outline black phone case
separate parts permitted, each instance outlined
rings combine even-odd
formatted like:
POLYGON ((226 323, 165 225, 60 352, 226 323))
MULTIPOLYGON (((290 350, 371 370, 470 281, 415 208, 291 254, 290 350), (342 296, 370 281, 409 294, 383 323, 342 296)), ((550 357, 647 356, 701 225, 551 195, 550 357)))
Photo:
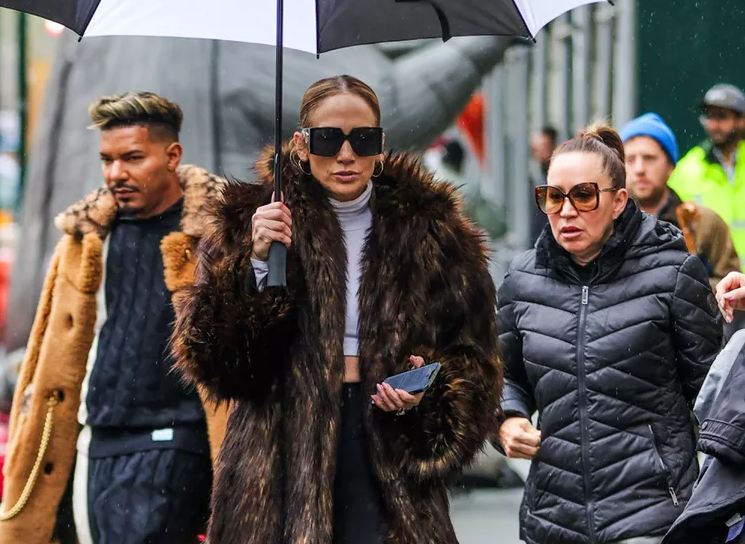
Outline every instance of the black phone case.
POLYGON ((411 394, 417 394, 426 391, 432 384, 438 375, 441 365, 435 362, 387 378, 383 382, 388 384, 394 389, 401 389, 411 394))

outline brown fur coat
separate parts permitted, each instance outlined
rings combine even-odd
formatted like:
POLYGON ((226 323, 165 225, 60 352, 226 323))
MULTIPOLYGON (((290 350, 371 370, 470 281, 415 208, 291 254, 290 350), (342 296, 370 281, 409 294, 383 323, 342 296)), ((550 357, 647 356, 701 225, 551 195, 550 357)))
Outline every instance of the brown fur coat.
MULTIPOLYGON (((107 236, 117 210, 114 199, 107 187, 101 187, 57 217, 56 224, 63 234, 54 254, 46 277, 13 400, 7 456, 4 468, 5 479, 1 512, 6 515, 17 505, 25 487, 33 482, 28 500, 17 515, 0 523, 0 543, 27 544, 47 544, 51 538, 60 501, 72 471, 79 428, 77 416, 88 354, 93 340, 96 317, 96 296, 102 280, 103 266, 103 239, 107 236), (51 419, 51 435, 35 481, 32 472, 40 450, 45 420, 51 419)), ((193 281, 196 246, 203 230, 206 201, 217 192, 223 181, 200 168, 186 165, 177 169, 184 191, 184 207, 180 231, 165 236, 161 244, 165 268, 165 282, 176 304, 183 288, 193 281)), ((218 409, 208 401, 205 405, 213 457, 221 443, 226 417, 225 408, 218 409)))
MULTIPOLYGON (((208 539, 211 544, 332 544, 333 489, 344 365, 342 343, 344 334, 346 255, 340 227, 320 184, 298 172, 284 156, 284 196, 293 216, 293 244, 288 253, 287 290, 268 288, 261 294, 243 280, 250 270, 251 218, 256 208, 270 201, 272 182, 272 150, 268 150, 257 164, 260 184, 228 184, 200 248, 195 283, 178 307, 174 341, 179 367, 191 381, 204 386, 215 398, 235 400, 215 475, 213 510, 208 539)), ((435 182, 410 155, 387 156, 383 175, 374 181, 372 227, 364 249, 359 299, 359 348, 361 381, 369 394, 388 376, 408 369, 408 355, 416 354, 443 364, 439 378, 418 407, 401 416, 372 407, 366 395, 362 407, 374 470, 382 486, 389 544, 451 544, 457 542, 448 514, 446 478, 468 463, 481 447, 497 412, 502 383, 495 312, 496 296, 481 235, 462 217, 453 187, 435 182)))

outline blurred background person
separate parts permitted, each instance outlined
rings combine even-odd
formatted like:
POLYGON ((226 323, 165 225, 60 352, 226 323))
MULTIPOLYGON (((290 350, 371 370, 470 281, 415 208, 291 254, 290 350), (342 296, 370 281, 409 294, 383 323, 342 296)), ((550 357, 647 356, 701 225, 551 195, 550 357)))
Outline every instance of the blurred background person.
POLYGON ((544 126, 541 130, 535 133, 531 139, 531 157, 540 168, 540 172, 544 181, 547 174, 551 158, 558 144, 558 130, 552 126, 544 126))
MULTIPOLYGON (((530 144, 531 156, 530 172, 531 174, 531 198, 535 187, 545 184, 550 160, 558 144, 558 130, 552 126, 544 126, 541 130, 537 132, 532 136, 530 144)), ((541 212, 538 209, 531 207, 532 212, 530 224, 530 246, 534 245, 547 223, 546 215, 541 212)))
POLYGON ((739 270, 739 260, 726 224, 715 212, 704 206, 693 203, 684 203, 675 191, 668 186, 668 180, 674 169, 678 159, 678 146, 674 133, 658 114, 648 113, 629 122, 619 132, 624 143, 626 156, 627 189, 642 210, 681 229, 686 236, 686 242, 691 244, 689 251, 700 258, 707 270, 713 290, 720 280, 730 272, 739 270))
POLYGON ((712 209, 727 223, 736 250, 739 256, 741 270, 745 264, 745 143, 741 142, 745 124, 745 96, 739 88, 726 84, 717 84, 706 93, 700 107, 700 121, 708 136, 706 141, 690 150, 678 163, 667 184, 685 202, 692 201, 712 209))

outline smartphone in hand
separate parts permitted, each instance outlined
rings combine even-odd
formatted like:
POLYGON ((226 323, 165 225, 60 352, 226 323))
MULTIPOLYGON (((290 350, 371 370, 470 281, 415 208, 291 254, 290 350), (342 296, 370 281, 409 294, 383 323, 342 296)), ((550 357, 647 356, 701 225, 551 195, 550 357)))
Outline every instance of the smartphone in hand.
POLYGON ((385 379, 384 382, 391 386, 394 390, 399 389, 403 390, 412 395, 424 392, 430 387, 436 378, 441 367, 440 363, 434 362, 402 373, 391 376, 385 379))

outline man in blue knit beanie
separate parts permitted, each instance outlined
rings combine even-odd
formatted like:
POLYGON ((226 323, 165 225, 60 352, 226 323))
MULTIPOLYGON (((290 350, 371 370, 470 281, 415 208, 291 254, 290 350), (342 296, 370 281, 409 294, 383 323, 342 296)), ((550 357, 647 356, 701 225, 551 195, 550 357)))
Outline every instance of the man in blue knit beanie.
POLYGON ((619 132, 625 145, 627 178, 627 188, 642 210, 664 221, 672 223, 683 231, 690 252, 699 256, 708 269, 712 288, 728 273, 739 269, 739 260, 726 223, 714 212, 708 208, 692 203, 684 203, 680 198, 667 184, 679 158, 678 144, 673 132, 660 116, 654 113, 647 113, 627 123, 619 132))

